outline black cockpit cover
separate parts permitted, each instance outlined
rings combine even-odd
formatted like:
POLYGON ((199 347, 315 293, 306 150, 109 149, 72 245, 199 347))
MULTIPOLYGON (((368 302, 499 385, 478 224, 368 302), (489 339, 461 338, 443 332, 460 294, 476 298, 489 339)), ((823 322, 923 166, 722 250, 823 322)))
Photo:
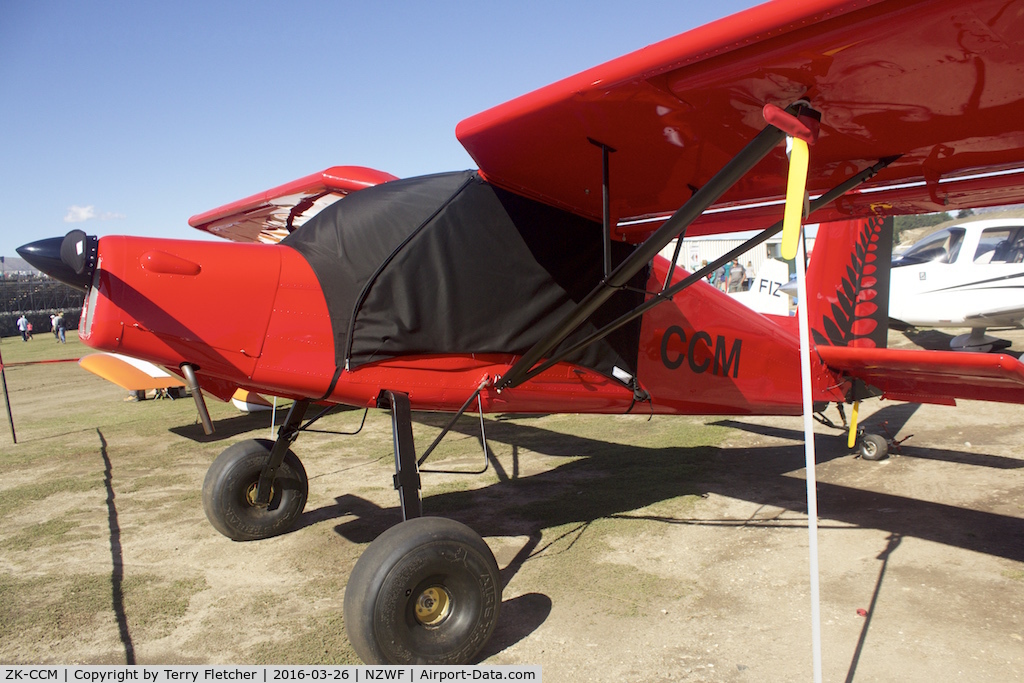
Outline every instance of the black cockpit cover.
MULTIPOLYGON (((502 190, 484 182, 476 172, 470 171, 397 180, 359 191, 329 206, 281 242, 301 253, 311 265, 323 289, 333 328, 337 365, 353 369, 363 364, 409 354, 523 353, 561 321, 603 278, 603 238, 600 224, 502 190)), ((615 365, 635 376, 640 326, 639 319, 578 353, 571 361, 610 376, 615 365)), ((642 303, 646 274, 643 270, 634 280, 635 289, 618 291, 590 320, 562 344, 567 347, 642 303)), ((631 250, 627 244, 613 243, 613 262, 618 263, 631 250)))

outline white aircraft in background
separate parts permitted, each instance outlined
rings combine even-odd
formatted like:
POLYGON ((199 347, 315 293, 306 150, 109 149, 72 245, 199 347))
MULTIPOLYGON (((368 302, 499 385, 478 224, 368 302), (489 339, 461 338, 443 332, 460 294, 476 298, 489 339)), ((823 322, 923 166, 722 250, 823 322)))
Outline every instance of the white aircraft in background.
POLYGON ((948 227, 924 237, 891 264, 889 316, 896 321, 923 328, 972 327, 972 332, 955 337, 950 343, 952 349, 985 352, 1004 341, 984 334, 989 327, 1021 327, 1024 316, 1024 217, 973 221, 948 227))
POLYGON ((774 259, 768 259, 762 263, 748 290, 729 293, 732 297, 758 313, 785 316, 790 314, 791 297, 784 288, 790 280, 788 265, 784 262, 774 259))
MULTIPOLYGON (((956 336, 949 342, 953 350, 987 352, 996 347, 1008 346, 1009 342, 984 334, 988 328, 1024 327, 1024 217, 970 221, 944 228, 921 239, 899 257, 893 258, 889 278, 889 318, 896 324, 922 328, 971 328, 971 332, 956 336)), ((765 263, 749 290, 732 295, 757 312, 787 316, 791 297, 795 297, 795 283, 789 279, 786 264, 770 260, 765 263)))

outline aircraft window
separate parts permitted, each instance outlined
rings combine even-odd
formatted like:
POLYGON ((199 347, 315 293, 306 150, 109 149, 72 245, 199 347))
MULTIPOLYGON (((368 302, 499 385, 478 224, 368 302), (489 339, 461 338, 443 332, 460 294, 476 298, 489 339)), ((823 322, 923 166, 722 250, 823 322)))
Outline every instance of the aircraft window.
POLYGON ((937 232, 921 241, 904 254, 897 265, 907 265, 933 262, 940 263, 950 263, 956 260, 965 232, 963 228, 951 228, 937 232))
POLYGON ((1020 263, 1024 262, 1024 228, 1019 228, 1012 244, 1008 252, 1007 258, 1007 262, 1012 263, 1020 263))
POLYGON ((994 228, 983 231, 974 258, 974 263, 980 264, 991 263, 1015 263, 1024 261, 1024 230, 1018 227, 1008 227, 1006 228, 994 228))

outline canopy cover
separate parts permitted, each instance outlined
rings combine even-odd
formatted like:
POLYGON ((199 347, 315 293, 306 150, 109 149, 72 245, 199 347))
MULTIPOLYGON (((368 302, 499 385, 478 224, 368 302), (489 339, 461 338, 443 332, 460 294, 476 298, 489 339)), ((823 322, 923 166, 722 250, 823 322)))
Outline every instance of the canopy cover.
MULTIPOLYGON (((571 311, 603 278, 603 240, 601 224, 491 186, 472 170, 391 181, 356 193, 325 209, 281 242, 301 252, 316 273, 324 292, 332 323, 337 364, 352 369, 364 364, 405 355, 485 353, 522 354, 571 311)), ((612 377, 615 366, 635 376, 640 324, 638 320, 576 354, 571 361, 612 377)), ((568 347, 643 302, 646 269, 563 343, 568 347)), ((622 260, 632 247, 613 242, 613 264, 622 260)))

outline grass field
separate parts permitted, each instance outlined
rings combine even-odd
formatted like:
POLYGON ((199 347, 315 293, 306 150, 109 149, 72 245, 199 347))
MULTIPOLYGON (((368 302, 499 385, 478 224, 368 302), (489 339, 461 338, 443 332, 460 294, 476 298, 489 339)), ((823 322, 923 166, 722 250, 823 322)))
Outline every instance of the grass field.
MULTIPOLYGON (((268 413, 244 415, 228 404, 207 400, 217 431, 211 438, 203 435, 192 399, 125 402, 126 392, 68 362, 39 362, 77 358, 91 351, 72 333, 64 346, 41 334, 27 344, 15 337, 0 342, 18 442, 15 446, 4 428, 0 450, 5 472, 0 488, 0 662, 241 661, 252 663, 354 662, 344 632, 340 608, 348 572, 367 542, 398 519, 397 497, 390 485, 393 466, 389 415, 372 409, 360 434, 351 437, 319 432, 303 435, 296 446, 310 477, 310 500, 298 532, 259 543, 235 544, 216 534, 202 515, 200 492, 206 469, 224 447, 244 438, 272 438, 268 413)), ((571 545, 584 561, 594 561, 615 526, 607 517, 649 504, 651 512, 694 493, 684 482, 699 468, 703 448, 717 442, 725 428, 692 429, 689 421, 648 421, 644 416, 604 417, 582 425, 571 415, 539 417, 496 416, 486 420, 492 461, 483 475, 427 475, 424 482, 425 512, 462 518, 488 537, 532 537, 552 553, 571 545), (642 458, 617 458, 623 449, 638 450, 642 458)), ((483 462, 475 419, 465 418, 425 466, 458 471, 478 471, 483 462)), ((363 411, 344 411, 317 422, 318 430, 356 431, 363 411)), ((414 429, 418 444, 430 441, 448 418, 418 413, 414 429)), ((612 594, 621 577, 616 571, 591 587, 612 594)), ((610 609, 636 613, 636 601, 612 602, 610 609)), ((556 589, 567 581, 556 571, 544 573, 556 589)), ((667 585, 639 574, 645 586, 666 591, 667 585)))
MULTIPOLYGON (((19 363, 76 358, 90 351, 71 333, 65 346, 42 334, 27 344, 14 337, 0 341, 18 441, 13 445, 4 417, 0 441, 0 663, 355 664, 343 627, 343 597, 352 567, 369 542, 399 520, 389 415, 372 409, 358 431, 364 411, 338 411, 315 424, 293 447, 310 475, 310 499, 295 531, 256 543, 234 543, 219 535, 204 518, 200 493, 206 470, 222 449, 245 438, 271 438, 269 414, 241 414, 228 404, 208 400, 217 433, 204 436, 192 399, 124 402, 127 393, 70 363, 19 363)), ((481 658, 494 664, 541 664, 546 681, 787 681, 810 679, 806 494, 800 419, 562 415, 486 415, 487 471, 479 474, 424 474, 424 511, 463 521, 482 534, 495 553, 505 585, 498 628, 481 658)), ((818 432, 818 454, 824 667, 826 680, 979 681, 1024 680, 1024 434, 1018 406, 967 402, 956 408, 875 402, 861 407, 863 425, 912 437, 891 460, 871 464, 848 456, 843 435, 818 432)), ((462 419, 425 466, 430 469, 473 473, 484 465, 476 416, 462 419)), ((432 440, 448 417, 414 413, 414 434, 420 447, 432 440)))

